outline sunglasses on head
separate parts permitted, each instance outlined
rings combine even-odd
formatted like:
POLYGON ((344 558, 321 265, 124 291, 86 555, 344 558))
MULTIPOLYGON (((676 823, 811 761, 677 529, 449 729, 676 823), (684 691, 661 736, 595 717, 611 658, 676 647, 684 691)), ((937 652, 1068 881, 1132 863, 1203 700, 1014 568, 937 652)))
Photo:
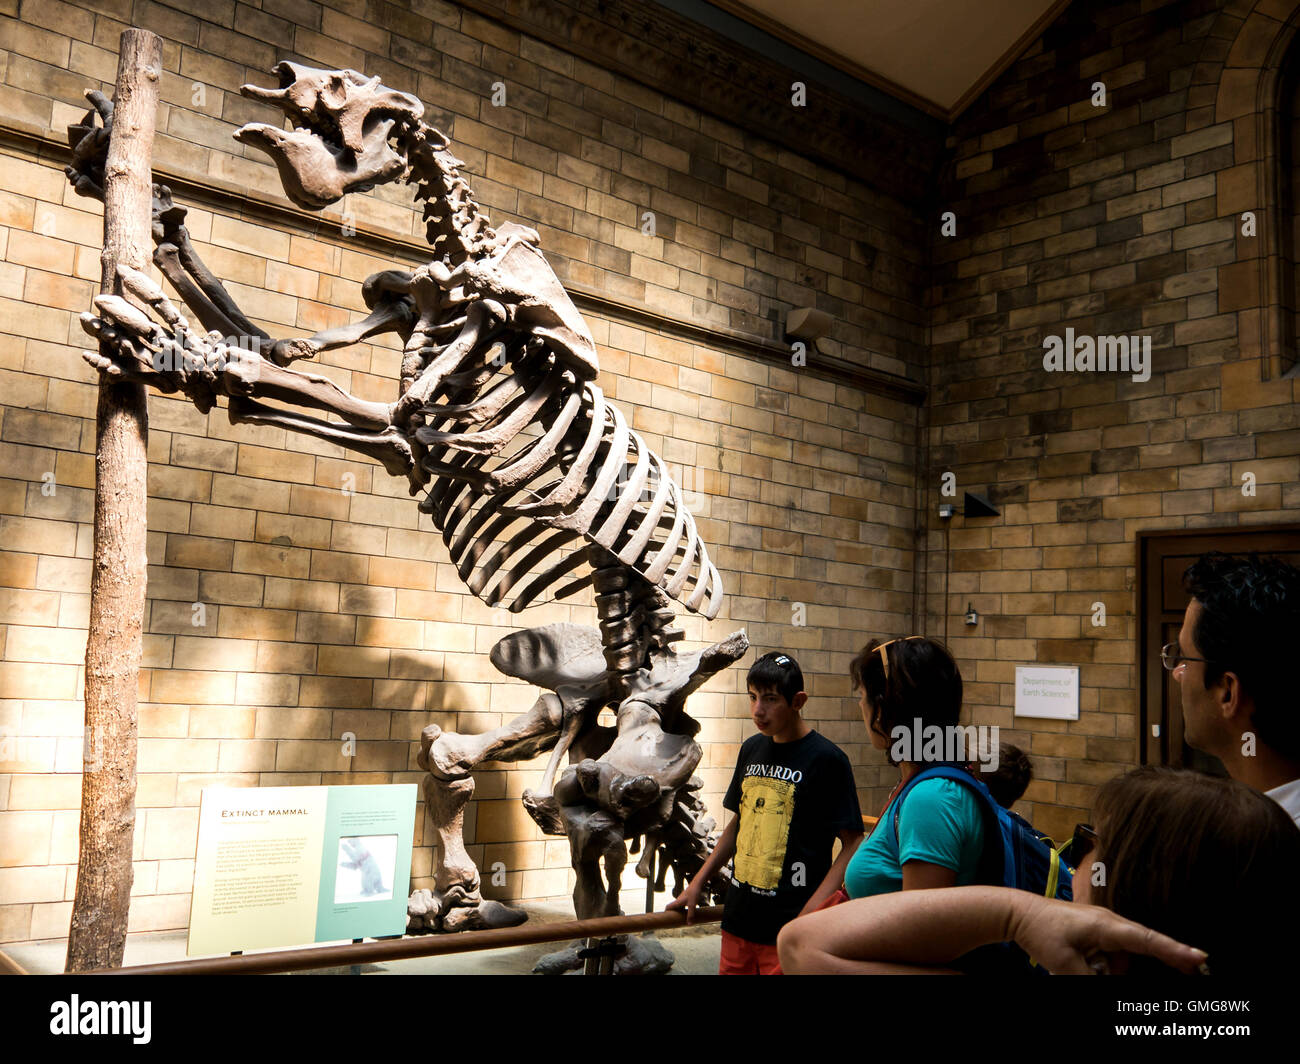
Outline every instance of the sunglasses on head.
POLYGON ((889 679, 889 662, 888 655, 885 654, 885 648, 897 642, 924 639, 925 636, 915 635, 913 636, 896 638, 888 641, 877 646, 874 650, 880 655, 886 684, 889 679))

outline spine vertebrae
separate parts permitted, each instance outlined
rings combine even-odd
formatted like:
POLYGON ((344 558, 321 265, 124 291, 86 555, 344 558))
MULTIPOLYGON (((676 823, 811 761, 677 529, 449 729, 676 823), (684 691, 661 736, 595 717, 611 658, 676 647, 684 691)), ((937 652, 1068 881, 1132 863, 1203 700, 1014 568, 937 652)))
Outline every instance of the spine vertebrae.
POLYGON ((627 568, 615 555, 593 544, 589 549, 593 566, 593 587, 606 664, 610 671, 626 676, 648 666, 668 644, 684 637, 682 630, 671 627, 674 617, 668 597, 634 570, 627 568))

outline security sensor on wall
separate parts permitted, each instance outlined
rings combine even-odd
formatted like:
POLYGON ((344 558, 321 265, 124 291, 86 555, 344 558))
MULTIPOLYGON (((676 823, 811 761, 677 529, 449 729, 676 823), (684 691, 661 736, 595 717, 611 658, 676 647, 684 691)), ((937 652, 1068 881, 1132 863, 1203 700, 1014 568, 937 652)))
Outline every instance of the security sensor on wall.
POLYGON ((944 503, 939 505, 939 516, 946 519, 951 518, 955 515, 955 506, 950 503, 944 503))
POLYGON ((793 309, 787 316, 785 330, 788 337, 809 341, 814 341, 829 334, 835 322, 829 313, 808 307, 793 309))

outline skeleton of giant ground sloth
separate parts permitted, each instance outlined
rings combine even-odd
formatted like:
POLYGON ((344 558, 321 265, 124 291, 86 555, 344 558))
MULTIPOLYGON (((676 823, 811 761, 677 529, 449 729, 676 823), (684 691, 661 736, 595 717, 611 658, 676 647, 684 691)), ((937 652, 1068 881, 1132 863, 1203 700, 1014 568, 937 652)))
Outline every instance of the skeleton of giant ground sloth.
MULTIPOLYGON (((99 370, 183 393, 205 412, 225 395, 230 421, 280 426, 377 458, 391 474, 405 476, 439 531, 461 578, 478 598, 513 612, 593 586, 600 629, 563 623, 515 632, 496 644, 490 657, 497 669, 547 689, 530 710, 493 732, 469 737, 426 727, 419 756, 428 806, 439 834, 434 889, 412 897, 412 924, 451 929, 516 919, 481 900, 479 874, 464 848, 460 826, 477 764, 551 755, 539 793, 525 792, 525 807, 546 833, 568 835, 577 877, 574 904, 580 917, 615 914, 626 841, 647 840, 638 872, 646 878, 672 867, 679 885, 707 855, 711 822, 697 797, 698 725, 684 710, 686 696, 748 649, 743 631, 694 654, 676 654, 671 599, 711 619, 719 610, 723 587, 678 488, 655 455, 594 383, 598 369, 594 342, 575 307, 540 253, 536 231, 510 222, 493 228, 473 198, 445 136, 423 120, 422 102, 351 70, 323 71, 286 62, 277 65, 278 89, 243 86, 243 94, 280 107, 296 128, 246 124, 234 136, 273 158, 288 197, 303 209, 320 210, 347 194, 399 179, 411 183, 422 206, 434 257, 416 270, 386 270, 368 277, 361 293, 371 312, 364 320, 306 337, 275 340, 251 323, 197 256, 166 186, 154 186, 154 261, 204 329, 200 334, 146 275, 123 271, 125 297, 100 296, 82 322, 110 353, 85 356, 99 370), (391 331, 404 341, 400 389, 392 405, 361 400, 321 376, 294 371, 291 362, 391 331), (615 728, 595 724, 605 706, 615 710, 615 728), (251 338, 252 351, 231 349, 231 336, 251 338)), ((99 196, 112 107, 99 93, 89 93, 94 110, 68 132, 74 155, 67 174, 79 193, 99 196)))

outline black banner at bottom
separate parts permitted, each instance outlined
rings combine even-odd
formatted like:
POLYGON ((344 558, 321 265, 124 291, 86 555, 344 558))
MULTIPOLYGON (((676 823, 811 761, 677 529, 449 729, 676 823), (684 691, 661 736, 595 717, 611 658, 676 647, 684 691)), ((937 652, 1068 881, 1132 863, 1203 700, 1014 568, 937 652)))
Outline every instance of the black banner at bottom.
POLYGON ((1157 981, 1099 977, 1042 977, 1000 981, 960 977, 853 977, 647 978, 509 976, 490 978, 334 974, 226 977, 7 977, 0 985, 6 1031, 30 1051, 65 1046, 94 1052, 104 1042, 127 1054, 239 1046, 246 1052, 358 1049, 367 1040, 378 1049, 447 1052, 457 1045, 474 1052, 526 1052, 559 1039, 581 1053, 582 1045, 679 1051, 725 1044, 729 1054, 748 1041, 765 1050, 805 1042, 808 1054, 819 1052, 829 1024, 847 1020, 882 1038, 912 1038, 929 1047, 986 1045, 993 1034, 1007 1047, 1120 1043, 1184 1048, 1195 1041, 1232 1053, 1232 1043, 1287 1037, 1295 1006, 1285 987, 1186 977, 1157 981))

